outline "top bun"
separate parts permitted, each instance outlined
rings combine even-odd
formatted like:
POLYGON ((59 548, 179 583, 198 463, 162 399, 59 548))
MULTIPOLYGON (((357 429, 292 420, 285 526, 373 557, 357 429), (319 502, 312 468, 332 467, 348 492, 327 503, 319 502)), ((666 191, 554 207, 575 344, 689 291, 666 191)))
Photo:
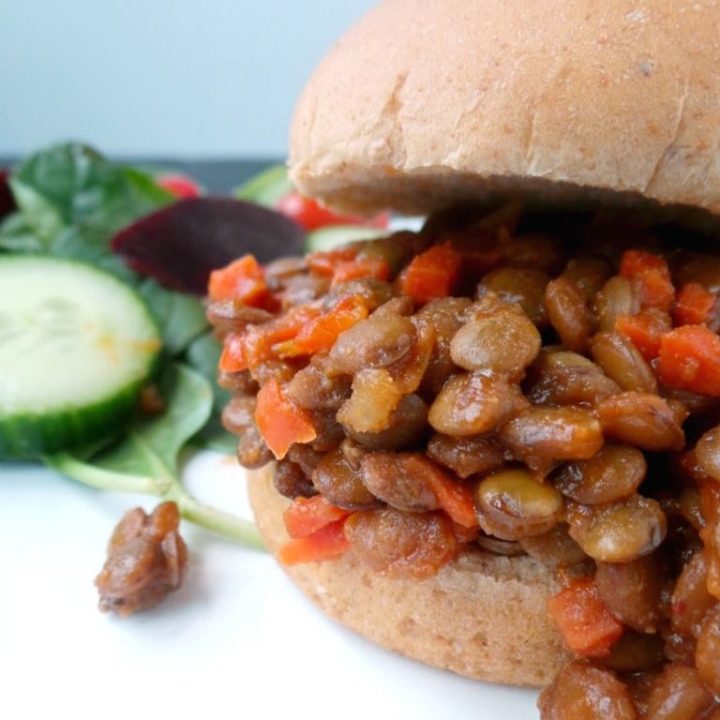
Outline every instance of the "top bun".
POLYGON ((386 0, 346 34, 315 71, 298 104, 291 129, 290 174, 301 192, 343 209, 368 212, 387 207, 408 213, 426 212, 461 201, 493 202, 516 194, 539 202, 587 205, 599 202, 693 208, 701 218, 720 213, 720 3, 708 0, 452 0, 386 0))

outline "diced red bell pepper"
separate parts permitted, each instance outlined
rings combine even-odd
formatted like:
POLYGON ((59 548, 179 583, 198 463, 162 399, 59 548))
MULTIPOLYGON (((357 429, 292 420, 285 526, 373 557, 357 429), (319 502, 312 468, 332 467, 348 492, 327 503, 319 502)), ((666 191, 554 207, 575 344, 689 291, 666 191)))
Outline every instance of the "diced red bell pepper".
POLYGON ((660 380, 669 386, 715 397, 720 397, 720 336, 703 325, 686 325, 673 330, 662 337, 656 371, 660 380))
POLYGON ((677 326, 690 325, 699 325, 709 322, 716 302, 716 296, 699 283, 691 282, 682 286, 677 295, 673 316, 677 326))
POLYGON ((304 444, 313 441, 317 436, 310 413, 306 410, 296 405, 285 396, 280 385, 277 380, 271 380, 262 386, 258 392, 255 414, 255 421, 259 431, 268 447, 277 459, 284 458, 290 446, 296 443, 304 444))
POLYGON ((283 518, 286 529, 291 538, 301 538, 308 537, 327 525, 347 517, 351 511, 337 507, 320 494, 310 498, 298 497, 292 503, 283 513, 283 518))
POLYGON ((668 314, 650 310, 633 315, 620 315, 616 320, 615 326, 616 330, 630 339, 646 360, 650 361, 658 356, 662 335, 671 329, 668 314))
POLYGON ((570 586, 548 599, 548 608, 550 615, 560 631, 568 648, 580 657, 602 657, 608 655, 612 646, 623 634, 623 625, 610 611, 601 597, 593 580, 585 578, 574 581, 570 586))
POLYGON ((221 269, 210 272, 208 292, 211 301, 236 300, 250 306, 257 307, 263 307, 269 294, 263 271, 254 256, 248 254, 221 269))
POLYGON ((337 559, 341 557, 351 548, 344 532, 345 518, 326 525, 308 537, 292 539, 280 548, 278 558, 281 563, 287 566, 309 562, 316 562, 337 559))
POLYGON ((627 279, 632 281, 638 291, 640 304, 643 309, 654 308, 667 312, 671 309, 674 299, 675 293, 668 266, 665 260, 658 255, 638 250, 628 250, 623 255, 620 266, 620 274, 627 279))
POLYGON ((275 345, 273 349, 277 356, 282 358, 313 354, 330 350, 341 333, 347 330, 361 320, 368 316, 368 308, 360 298, 350 297, 342 300, 331 310, 308 321, 293 339, 275 345))
POLYGON ((434 298, 450 296, 459 274, 461 263, 461 256, 449 242, 439 245, 434 245, 414 258, 400 276, 399 284, 401 292, 409 296, 417 303, 422 304, 434 298))

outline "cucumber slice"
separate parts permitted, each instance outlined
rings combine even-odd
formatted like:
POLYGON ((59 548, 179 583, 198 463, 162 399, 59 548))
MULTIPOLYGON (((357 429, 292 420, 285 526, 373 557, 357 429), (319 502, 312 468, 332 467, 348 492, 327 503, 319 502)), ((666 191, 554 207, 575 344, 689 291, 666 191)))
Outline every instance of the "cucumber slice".
POLYGON ((371 228, 354 225, 338 225, 319 229, 306 235, 306 252, 326 251, 358 241, 367 240, 388 235, 387 229, 371 228))
POLYGON ((0 255, 0 457, 35 457, 67 447, 101 439, 128 420, 133 410, 139 389, 151 373, 161 347, 159 331, 149 311, 137 293, 111 275, 83 263, 47 257, 0 255))

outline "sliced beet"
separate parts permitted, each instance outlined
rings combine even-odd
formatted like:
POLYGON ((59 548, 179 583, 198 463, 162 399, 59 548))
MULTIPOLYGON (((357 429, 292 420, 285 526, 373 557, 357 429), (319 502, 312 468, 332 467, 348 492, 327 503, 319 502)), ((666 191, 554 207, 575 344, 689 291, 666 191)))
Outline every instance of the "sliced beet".
POLYGON ((302 253, 305 233, 298 225, 273 210, 243 201, 227 198, 200 197, 182 200, 144 217, 118 232, 112 240, 112 249, 125 257, 129 265, 142 275, 151 277, 169 288, 188 293, 205 294, 209 275, 212 270, 222 267, 246 253, 252 253, 261 262, 267 262, 280 256, 302 253))
POLYGON ((12 212, 16 210, 16 204, 8 181, 10 174, 8 170, 0 169, 0 220, 12 212))

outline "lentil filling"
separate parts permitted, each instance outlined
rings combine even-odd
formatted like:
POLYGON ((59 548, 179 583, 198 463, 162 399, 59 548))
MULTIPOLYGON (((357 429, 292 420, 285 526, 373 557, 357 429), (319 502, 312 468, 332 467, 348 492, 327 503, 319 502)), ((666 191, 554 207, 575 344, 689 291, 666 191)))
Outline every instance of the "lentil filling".
POLYGON ((248 256, 211 275, 208 314, 224 344, 219 380, 234 395, 223 416, 227 428, 239 435, 238 458, 243 466, 256 469, 274 460, 275 488, 293 501, 283 517, 291 539, 279 554, 285 564, 338 558, 350 551, 371 568, 394 576, 426 578, 463 553, 528 554, 555 572, 561 589, 548 603, 549 612, 576 658, 540 696, 543 718, 715 718, 720 716, 720 306, 720 252, 684 230, 635 224, 608 214, 524 213, 512 204, 489 215, 465 210, 435 214, 418 233, 407 231, 294 260, 280 259, 262 268, 248 256))

